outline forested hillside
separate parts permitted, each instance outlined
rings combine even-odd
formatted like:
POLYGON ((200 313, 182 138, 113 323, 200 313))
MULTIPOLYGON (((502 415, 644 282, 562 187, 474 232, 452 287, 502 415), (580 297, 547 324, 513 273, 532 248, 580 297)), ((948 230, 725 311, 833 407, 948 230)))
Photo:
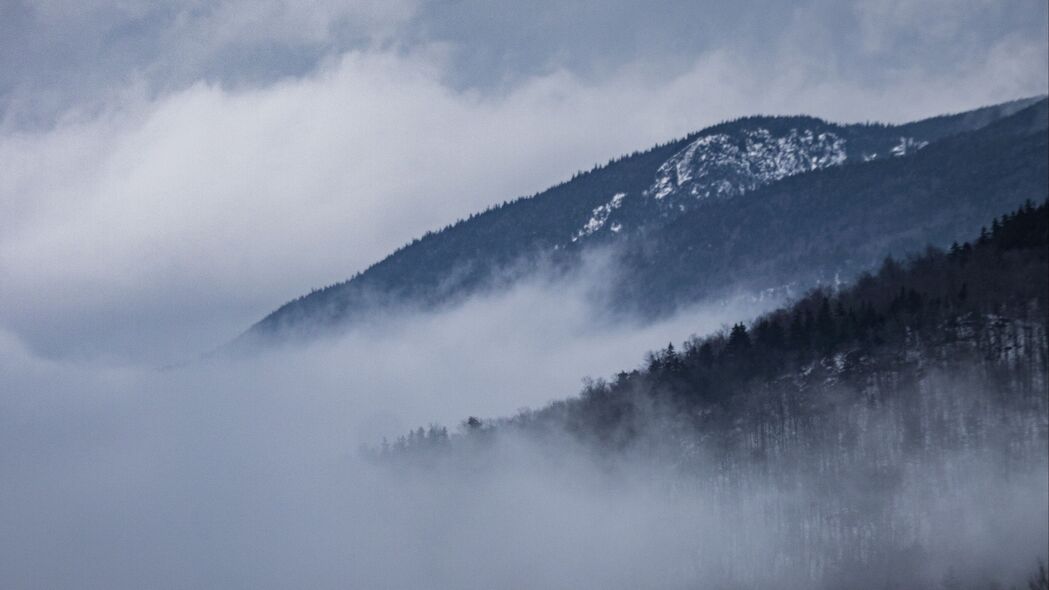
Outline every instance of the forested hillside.
POLYGON ((588 383, 579 396, 500 420, 465 419, 457 435, 435 426, 370 452, 382 463, 397 467, 484 465, 487 457, 505 441, 522 437, 553 450, 579 445, 612 469, 621 462, 639 461, 657 473, 664 468, 675 489, 692 486, 717 507, 727 527, 716 540, 696 538, 696 572, 718 571, 726 587, 757 587, 779 578, 785 586, 841 588, 986 588, 1017 583, 1017 575, 988 544, 1016 542, 1030 572, 1049 547, 1042 530, 1047 512, 1018 515, 1010 510, 1010 493, 1044 495, 1049 469, 1049 401, 1047 327, 1049 304, 1049 202, 1030 203, 991 221, 975 239, 901 260, 886 259, 876 273, 863 275, 846 290, 815 289, 791 306, 715 334, 652 352, 640 368, 588 383), (732 570, 732 566, 761 555, 760 566, 732 570))
POLYGON ((615 289, 624 305, 659 311, 724 290, 743 288, 752 291, 792 284, 807 287, 821 281, 852 280, 859 273, 875 266, 887 255, 901 256, 931 245, 943 248, 976 232, 986 220, 1010 210, 1032 197, 1037 203, 1049 195, 1049 123, 1045 100, 988 128, 943 139, 910 156, 836 167, 785 179, 727 201, 712 201, 650 231, 631 236, 620 248, 623 272, 615 289))

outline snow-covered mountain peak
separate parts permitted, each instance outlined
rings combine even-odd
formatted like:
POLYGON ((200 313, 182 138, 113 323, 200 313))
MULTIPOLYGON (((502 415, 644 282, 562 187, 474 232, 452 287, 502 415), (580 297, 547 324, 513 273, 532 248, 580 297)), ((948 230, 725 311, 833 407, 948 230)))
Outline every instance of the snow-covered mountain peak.
POLYGON ((689 141, 658 166, 651 184, 640 193, 643 198, 624 202, 625 192, 618 192, 592 210, 589 216, 569 238, 573 243, 602 234, 615 234, 625 227, 638 227, 649 215, 673 216, 689 210, 700 200, 731 198, 794 175, 842 165, 852 156, 856 161, 868 161, 882 157, 911 155, 927 145, 927 141, 908 136, 890 136, 876 142, 855 140, 848 130, 813 119, 794 121, 792 126, 757 122, 744 126, 715 128, 689 141))
POLYGON ((754 127, 735 134, 717 133, 698 137, 664 163, 658 168, 654 182, 646 192, 648 196, 661 201, 674 201, 672 206, 683 207, 690 201, 715 197, 720 198, 736 196, 765 184, 796 174, 843 164, 847 157, 845 139, 834 133, 792 128, 786 133, 776 134, 763 127, 754 127))

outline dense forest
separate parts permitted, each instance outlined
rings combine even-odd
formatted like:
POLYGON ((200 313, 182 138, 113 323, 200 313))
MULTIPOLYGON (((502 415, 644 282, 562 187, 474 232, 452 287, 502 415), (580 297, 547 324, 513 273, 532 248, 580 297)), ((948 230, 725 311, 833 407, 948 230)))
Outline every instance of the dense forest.
MULTIPOLYGON (((931 247, 926 253, 903 262, 887 258, 875 275, 863 274, 854 286, 839 293, 817 288, 792 306, 756 319, 752 325, 736 324, 725 334, 691 340, 678 350, 671 344, 665 349, 651 354, 644 369, 621 373, 610 383, 598 383, 588 389, 579 408, 566 409, 577 422, 592 414, 584 408, 589 403, 603 404, 642 393, 672 402, 675 409, 688 414, 698 407, 728 407, 740 400, 732 394, 741 388, 741 381, 766 380, 807 369, 824 360, 835 359, 844 375, 865 362, 920 345, 922 352, 943 351, 959 341, 1000 330, 1019 329, 1016 342, 1001 346, 1027 346, 1033 354, 1044 348, 1049 270, 1047 263, 1047 204, 1035 206, 1028 202, 1022 209, 995 220, 974 242, 956 243, 946 253, 931 247)), ((592 432, 604 432, 618 425, 594 422, 583 429, 592 432)))
MULTIPOLYGON (((986 520, 1004 522, 1012 513, 987 508, 988 498, 1008 502, 1008 491, 1035 480, 1036 496, 1043 493, 1049 458, 1049 391, 1047 387, 1049 296, 1049 201, 1025 206, 993 220, 975 239, 900 260, 887 258, 876 272, 841 290, 817 289, 784 308, 709 336, 699 337, 649 353, 641 368, 588 382, 579 396, 500 420, 465 419, 455 434, 435 425, 366 452, 379 463, 400 468, 439 468, 465 463, 483 465, 487 454, 509 436, 543 441, 554 455, 560 445, 578 445, 611 469, 626 459, 664 470, 686 477, 714 503, 727 523, 751 523, 777 548, 758 569, 727 571, 758 543, 745 525, 718 541, 700 540, 698 571, 722 571, 725 587, 759 587, 770 579, 783 579, 785 586, 900 588, 908 587, 985 588, 1018 581, 1008 570, 950 543, 979 531, 984 543, 1020 532, 988 533, 986 520), (776 494, 750 494, 755 490, 776 490, 776 494), (948 564, 933 572, 928 564, 948 564)), ((1034 537, 1023 537, 1024 549, 1045 556, 1044 513, 1037 513, 1034 537)))

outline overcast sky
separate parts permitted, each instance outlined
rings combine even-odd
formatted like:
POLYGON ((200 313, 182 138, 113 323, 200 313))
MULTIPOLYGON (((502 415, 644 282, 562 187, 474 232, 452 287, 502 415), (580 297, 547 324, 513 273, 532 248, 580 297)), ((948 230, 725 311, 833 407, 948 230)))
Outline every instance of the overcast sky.
MULTIPOLYGON (((578 393, 580 380, 640 366, 645 351, 751 317, 779 302, 713 301, 653 324, 611 321, 589 302, 609 271, 598 256, 571 281, 552 284, 540 276, 449 310, 379 318, 336 340, 156 370, 227 342, 275 307, 316 287, 344 280, 413 238, 494 204, 543 189, 595 164, 741 114, 806 113, 841 121, 913 119, 1048 92, 1046 0, 756 0, 679 2, 412 0, 0 0, 0 588, 492 587, 511 579, 541 587, 630 587, 697 576, 691 558, 720 554, 722 523, 744 533, 744 565, 776 550, 765 532, 794 530, 756 509, 749 518, 710 512, 706 495, 675 480, 652 479, 646 470, 612 479, 563 445, 547 464, 527 447, 499 456, 490 475, 391 480, 355 459, 354 449, 435 421, 452 427, 468 415, 495 417, 578 393)), ((998 462, 970 473, 950 495, 918 493, 924 512, 950 516, 949 550, 1025 568, 1044 541, 1045 461, 1003 485, 998 462)), ((967 386, 944 381, 952 400, 967 386)))
POLYGON ((42 357, 167 362, 223 343, 288 298, 350 276, 412 238, 491 204, 537 191, 599 161, 678 136, 724 118, 755 113, 807 113, 838 120, 905 120, 1047 92, 1047 6, 1044 0, 933 0, 689 2, 483 2, 471 0, 256 1, 0 0, 0 331, 42 357))

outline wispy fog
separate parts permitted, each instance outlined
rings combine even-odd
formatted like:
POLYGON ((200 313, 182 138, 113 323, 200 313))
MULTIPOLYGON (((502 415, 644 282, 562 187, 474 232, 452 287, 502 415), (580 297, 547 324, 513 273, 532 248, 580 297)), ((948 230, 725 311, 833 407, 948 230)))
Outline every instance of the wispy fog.
MULTIPOLYGON (((57 361, 35 356, 9 331, 0 337, 0 586, 11 587, 412 587, 459 587, 477 567, 479 587, 497 575, 529 578, 528 587, 541 587, 543 581, 590 579, 610 555, 654 550, 643 535, 664 520, 677 521, 673 509, 656 503, 642 509, 631 490, 587 500, 596 481, 566 471, 552 478, 507 464, 474 486, 450 473, 433 495, 419 493, 435 484, 386 481, 357 459, 358 448, 436 421, 453 428, 468 415, 497 416, 577 393, 583 375, 601 376, 638 365, 649 347, 720 328, 772 304, 741 300, 693 309, 659 323, 642 325, 597 313, 586 302, 590 279, 564 284, 539 279, 497 296, 481 298, 439 313, 420 312, 378 319, 340 338, 236 360, 211 360, 165 370, 127 364, 57 361), (551 562, 539 580, 533 563, 577 544, 610 541, 604 550, 580 553, 576 561, 551 562), (558 525, 562 518, 575 519, 569 527, 558 525)), ((655 568, 660 560, 633 560, 655 568)))
MULTIPOLYGON (((804 478, 793 488, 741 463, 734 473, 717 467, 723 458, 697 447, 683 470, 680 454, 663 450, 608 457, 565 436, 499 436, 493 444, 416 466, 365 461, 358 448, 436 421, 455 431, 466 416, 496 417, 574 394, 583 375, 601 376, 639 365, 645 349, 715 329, 772 305, 742 299, 689 310, 657 324, 642 326, 593 311, 590 276, 568 284, 536 279, 502 295, 480 298, 438 313, 415 312, 381 318, 338 338, 233 360, 214 359, 172 369, 54 361, 35 357, 8 332, 0 342, 0 585, 8 587, 123 588, 595 588, 764 586, 805 588, 813 576, 834 578, 835 570, 815 571, 794 561, 799 545, 826 552, 825 565, 856 547, 849 541, 805 526, 833 514, 835 502, 883 509, 870 555, 885 547, 884 526, 896 533, 906 578, 936 585, 945 579, 1022 581, 1046 549, 1047 487, 1045 462, 1014 463, 1003 473, 997 454, 961 448, 903 469, 892 493, 878 492, 862 469, 844 481, 804 478), (936 489, 945 476, 954 486, 936 489)), ((867 414, 865 432, 875 445, 893 426, 876 412, 867 414)), ((961 399, 979 398, 948 379, 937 387, 961 399)), ((882 583, 867 572, 857 578, 845 582, 882 583)), ((813 462, 818 450, 800 449, 813 462)))

